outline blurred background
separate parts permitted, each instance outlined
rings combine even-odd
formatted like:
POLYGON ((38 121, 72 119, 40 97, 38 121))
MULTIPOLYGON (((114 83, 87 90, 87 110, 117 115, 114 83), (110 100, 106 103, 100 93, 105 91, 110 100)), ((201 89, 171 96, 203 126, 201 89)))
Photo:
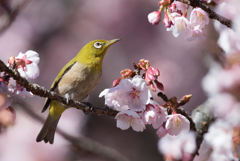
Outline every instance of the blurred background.
MULTIPOLYGON (((165 26, 160 22, 158 26, 154 26, 149 23, 147 19, 147 14, 158 9, 158 0, 103 0, 99 1, 93 0, 32 0, 23 7, 10 27, 0 35, 0 59, 7 63, 8 58, 12 55, 17 56, 20 51, 24 53, 28 50, 33 50, 39 53, 40 57, 40 76, 36 79, 30 81, 49 89, 53 81, 63 66, 76 55, 83 46, 90 41, 97 39, 109 39, 121 38, 121 41, 111 46, 106 55, 104 60, 102 77, 97 87, 91 95, 89 102, 96 106, 104 107, 104 98, 99 98, 99 93, 106 88, 110 88, 114 80, 120 77, 120 71, 127 68, 132 69, 132 60, 138 63, 140 59, 145 59, 149 60, 151 65, 159 69, 160 73, 159 81, 163 83, 165 88, 164 92, 169 98, 175 96, 179 99, 186 94, 193 94, 191 100, 184 107, 189 113, 207 98, 201 88, 201 82, 202 78, 207 72, 207 68, 203 62, 207 44, 211 41, 216 41, 218 36, 212 25, 212 20, 204 29, 207 39, 205 42, 198 39, 192 42, 188 42, 182 39, 178 39, 173 36, 171 32, 167 32, 165 26)), ((100 143, 105 146, 113 148, 126 157, 133 161, 161 161, 162 157, 157 148, 158 137, 155 130, 149 125, 144 132, 137 133, 130 128, 126 131, 116 128, 116 119, 106 116, 99 116, 92 114, 85 115, 82 111, 71 108, 62 115, 58 127, 70 135, 77 137, 86 136, 100 143)), ((55 137, 54 145, 46 144, 44 142, 36 143, 36 137, 42 126, 42 122, 29 116, 19 105, 14 106, 17 113, 17 117, 14 125, 8 128, 7 131, 0 135, 0 161, 13 161, 17 160, 32 161, 73 161, 77 160, 82 161, 105 161, 105 159, 90 153, 80 153, 71 149, 68 141, 63 138, 57 133, 55 137)), ((37 96, 24 99, 35 112, 46 119, 47 111, 43 115, 41 112, 45 99, 37 96)), ((154 98, 160 105, 164 102, 157 96, 157 92, 152 94, 154 98)), ((12 0, 12 6, 22 2, 17 0, 12 0)), ((4 21, 4 15, 0 20, 4 21)))

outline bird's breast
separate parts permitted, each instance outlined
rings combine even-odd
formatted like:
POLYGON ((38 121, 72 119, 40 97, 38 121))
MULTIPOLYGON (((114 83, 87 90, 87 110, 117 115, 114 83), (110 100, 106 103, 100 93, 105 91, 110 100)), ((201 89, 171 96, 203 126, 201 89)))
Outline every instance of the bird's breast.
POLYGON ((83 65, 81 63, 77 62, 76 62, 68 72, 63 76, 59 82, 57 88, 54 90, 61 95, 65 95, 67 93, 70 95, 71 99, 75 100, 76 101, 80 101, 90 94, 97 85, 100 79, 101 75, 101 69, 97 70, 97 71, 93 69, 83 65))

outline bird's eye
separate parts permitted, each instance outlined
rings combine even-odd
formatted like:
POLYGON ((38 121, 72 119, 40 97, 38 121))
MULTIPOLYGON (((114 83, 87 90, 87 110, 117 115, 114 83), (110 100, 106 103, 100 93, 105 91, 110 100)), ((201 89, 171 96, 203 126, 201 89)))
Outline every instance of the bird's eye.
POLYGON ((94 42, 94 47, 97 48, 101 48, 102 47, 102 43, 98 42, 96 42, 95 44, 94 42))

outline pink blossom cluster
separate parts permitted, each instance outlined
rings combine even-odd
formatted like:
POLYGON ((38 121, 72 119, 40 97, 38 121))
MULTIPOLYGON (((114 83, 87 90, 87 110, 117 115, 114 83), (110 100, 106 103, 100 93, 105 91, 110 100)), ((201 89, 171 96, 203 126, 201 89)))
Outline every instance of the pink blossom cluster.
MULTIPOLYGON (((212 161, 217 160, 221 161, 230 160, 237 160, 237 148, 232 148, 234 147, 233 136, 235 129, 240 129, 240 119, 239 115, 240 111, 240 66, 237 62, 231 65, 231 66, 223 68, 223 67, 217 64, 213 64, 210 69, 208 74, 203 78, 202 84, 203 88, 210 97, 208 101, 211 107, 212 112, 215 117, 216 121, 210 125, 208 132, 204 135, 205 149, 207 146, 210 152, 208 155, 208 160, 212 161)), ((204 156, 208 152, 204 151, 206 152, 199 153, 204 156)), ((239 145, 239 142, 236 144, 239 145)))
MULTIPOLYGON (((11 106, 11 104, 13 100, 15 95, 20 95, 23 97, 28 96, 32 96, 34 95, 30 92, 26 91, 26 89, 20 85, 15 81, 10 80, 10 77, 4 73, 0 73, 0 129, 5 129, 6 126, 13 124, 16 117, 16 115, 15 111, 11 106), (9 82, 15 82, 15 85, 12 83, 9 82)), ((10 57, 8 61, 8 66, 13 69, 17 69, 21 76, 26 78, 29 79, 29 78, 34 79, 38 77, 39 73, 39 69, 37 64, 39 63, 39 54, 35 52, 30 50, 25 53, 19 53, 18 57, 12 56, 10 57)))
MULTIPOLYGON (((208 161, 216 161, 214 160, 222 161, 229 160, 233 161, 238 160, 238 147, 240 142, 236 140, 234 136, 240 128, 240 119, 239 115, 240 111, 240 67, 239 63, 240 51, 240 31, 239 27, 233 25, 233 29, 228 28, 224 26, 217 21, 215 21, 214 25, 216 29, 219 33, 218 45, 222 48, 225 53, 225 62, 224 67, 221 65, 215 62, 212 64, 209 71, 202 81, 202 86, 205 91, 209 97, 208 102, 211 107, 211 109, 216 121, 210 125, 208 132, 204 136, 203 143, 199 151, 200 155, 193 160, 195 161, 201 160, 203 158, 208 161)), ((240 18, 238 10, 238 6, 240 5, 240 0, 218 0, 220 1, 213 1, 218 4, 215 10, 219 14, 231 20, 236 24, 240 24, 240 18)), ((237 138, 239 138, 239 133, 238 131, 237 138)))
POLYGON ((233 29, 228 28, 217 21, 214 21, 214 25, 216 29, 219 33, 218 45, 223 49, 225 53, 229 55, 232 54, 238 53, 240 50, 240 30, 239 26, 240 22, 240 17, 238 9, 239 4, 240 6, 240 1, 238 0, 228 0, 224 2, 217 6, 216 11, 216 12, 233 21, 233 29))
POLYGON ((211 2, 218 4, 220 4, 224 2, 227 2, 229 0, 201 0, 201 1, 209 3, 213 3, 211 2))
POLYGON ((204 136, 204 138, 203 142, 200 147, 199 151, 199 155, 197 155, 194 159, 194 161, 202 161, 203 159, 206 161, 237 161, 239 160, 236 155, 235 155, 233 150, 235 146, 233 142, 234 130, 231 125, 226 122, 226 121, 219 119, 217 119, 209 128, 207 133, 204 136))
POLYGON ((123 130, 125 130, 131 127, 136 131, 141 132, 145 129, 147 124, 152 124, 154 129, 158 129, 157 132, 158 136, 161 137, 165 136, 167 134, 174 135, 178 135, 182 131, 189 131, 190 127, 190 123, 188 119, 182 115, 175 112, 172 107, 173 114, 168 115, 167 109, 151 99, 152 96, 150 90, 147 85, 146 79, 144 79, 138 75, 137 75, 130 79, 122 79, 117 86, 109 89, 106 89, 100 93, 99 97, 105 97, 105 105, 112 107, 118 111, 121 111, 116 115, 117 123, 117 127, 123 130))
POLYGON ((162 0, 158 3, 160 7, 158 11, 151 12, 148 16, 148 20, 151 24, 156 25, 160 22, 161 18, 161 13, 164 8, 164 17, 163 22, 168 31, 172 31, 174 37, 181 37, 187 40, 188 41, 192 41, 198 38, 204 41, 205 41, 206 37, 203 31, 203 29, 209 22, 209 17, 207 13, 203 10, 200 8, 194 8, 191 12, 189 21, 187 18, 187 13, 189 6, 185 4, 178 1, 174 1, 172 4, 169 0, 162 0))
POLYGON ((192 131, 188 131, 190 132, 183 132, 176 136, 167 135, 159 140, 158 144, 158 148, 161 153, 165 155, 163 156, 168 160, 172 161, 175 160, 187 161, 191 160, 192 156, 196 149, 196 134, 192 131))

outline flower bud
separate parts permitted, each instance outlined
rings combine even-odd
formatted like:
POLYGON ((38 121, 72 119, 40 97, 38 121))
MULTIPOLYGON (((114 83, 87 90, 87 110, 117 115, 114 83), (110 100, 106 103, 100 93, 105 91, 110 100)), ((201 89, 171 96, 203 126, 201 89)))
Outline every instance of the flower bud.
POLYGON ((150 66, 147 71, 145 76, 146 80, 155 81, 159 75, 160 74, 158 70, 157 69, 150 66))
POLYGON ((189 103, 189 101, 192 96, 192 94, 188 94, 190 95, 186 95, 181 98, 179 102, 181 102, 178 104, 183 105, 185 105, 188 101, 189 103))
POLYGON ((148 79, 150 78, 146 76, 146 73, 145 75, 145 80, 147 84, 148 85, 152 84, 152 80, 148 79))
POLYGON ((170 28, 172 24, 172 22, 169 18, 167 13, 165 11, 165 15, 163 21, 163 22, 166 28, 170 28))
POLYGON ((114 81, 113 82, 113 87, 117 86, 120 82, 122 78, 121 76, 120 78, 119 78, 114 81))
POLYGON ((150 86, 150 88, 151 90, 155 92, 156 92, 156 88, 155 87, 152 83, 150 86))
POLYGON ((160 0, 160 2, 158 4, 161 6, 169 6, 171 4, 170 0, 160 0))
POLYGON ((162 83, 156 80, 154 81, 158 89, 164 91, 164 87, 162 83))
POLYGON ((122 76, 122 78, 128 78, 132 76, 133 75, 133 71, 129 69, 124 69, 126 70, 122 70, 120 73, 122 76))
POLYGON ((152 71, 154 76, 156 76, 156 77, 160 75, 160 74, 159 70, 151 66, 152 67, 150 67, 152 71))
POLYGON ((161 12, 159 11, 154 11, 148 14, 148 19, 149 23, 153 24, 151 25, 156 25, 160 22, 161 18, 161 12))
POLYGON ((16 62, 15 56, 11 56, 8 60, 9 67, 13 69, 14 67, 15 69, 16 64, 15 60, 16 62))
POLYGON ((142 70, 147 71, 147 70, 149 67, 149 61, 144 59, 142 59, 140 60, 138 65, 140 66, 142 70))

